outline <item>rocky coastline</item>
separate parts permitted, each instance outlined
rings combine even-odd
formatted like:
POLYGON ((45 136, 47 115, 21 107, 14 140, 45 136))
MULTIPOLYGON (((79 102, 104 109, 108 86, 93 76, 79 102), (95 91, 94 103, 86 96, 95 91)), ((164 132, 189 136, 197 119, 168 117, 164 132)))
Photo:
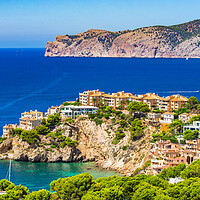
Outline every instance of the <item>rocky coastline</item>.
POLYGON ((134 30, 129 30, 114 32, 109 31, 105 30, 91 29, 83 33, 80 33, 76 35, 59 35, 56 37, 56 41, 52 42, 48 41, 46 45, 46 49, 45 56, 48 57, 118 57, 133 58, 131 57, 140 58, 200 58, 200 20, 195 20, 187 23, 171 26, 157 26, 141 28, 134 30))
POLYGON ((134 171, 136 169, 140 167, 149 159, 150 149, 151 147, 149 141, 151 138, 150 132, 155 128, 150 126, 145 131, 145 135, 139 140, 130 143, 130 132, 126 130, 126 136, 117 144, 112 143, 115 133, 115 129, 118 127, 113 126, 110 120, 106 121, 100 125, 96 125, 94 121, 92 121, 87 118, 80 118, 72 125, 68 124, 56 126, 53 131, 55 134, 57 130, 62 131, 63 135, 77 141, 77 145, 73 146, 67 146, 63 148, 52 148, 56 140, 48 136, 41 135, 38 141, 33 144, 30 144, 17 136, 11 136, 0 144, 0 159, 11 159, 16 161, 39 162, 86 162, 91 161, 95 162, 98 166, 109 170, 113 170, 125 175, 131 175, 134 171), (121 148, 127 145, 129 142, 129 146, 125 151, 121 148))

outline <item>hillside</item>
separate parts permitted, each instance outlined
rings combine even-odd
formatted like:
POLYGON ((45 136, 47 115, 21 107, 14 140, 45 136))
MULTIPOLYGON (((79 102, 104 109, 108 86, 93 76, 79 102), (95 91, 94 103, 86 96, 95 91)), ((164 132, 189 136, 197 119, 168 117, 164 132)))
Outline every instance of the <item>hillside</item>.
POLYGON ((69 56, 80 57, 122 57, 155 58, 200 58, 200 20, 195 20, 190 22, 182 24, 171 26, 157 26, 140 28, 135 30, 129 30, 114 32, 103 30, 91 29, 83 33, 80 33, 76 35, 58 35, 55 42, 47 42, 45 56, 54 57, 65 57, 69 56))

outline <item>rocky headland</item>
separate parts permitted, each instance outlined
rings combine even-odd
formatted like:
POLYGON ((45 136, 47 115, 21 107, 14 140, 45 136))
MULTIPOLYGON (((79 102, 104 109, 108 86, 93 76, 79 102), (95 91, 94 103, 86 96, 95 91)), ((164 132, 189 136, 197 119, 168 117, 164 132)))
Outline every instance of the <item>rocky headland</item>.
POLYGON ((87 118, 79 118, 72 124, 66 123, 55 127, 51 133, 47 135, 40 135, 36 142, 30 144, 17 135, 13 136, 12 135, 0 144, 0 159, 12 159, 18 161, 41 162, 80 162, 95 161, 100 166, 107 169, 114 170, 127 175, 131 175, 135 169, 140 168, 151 158, 149 156, 151 147, 150 142, 152 132, 155 131, 155 127, 149 126, 144 131, 144 136, 135 141, 130 141, 130 131, 125 129, 125 137, 120 140, 117 144, 113 143, 117 129, 119 128, 119 124, 113 125, 112 120, 106 120, 101 124, 98 125, 93 121, 87 118), (69 138, 73 141, 77 141, 75 145, 70 145, 70 144, 62 146, 58 139, 62 137, 69 138))
POLYGON ((141 28, 134 30, 129 30, 114 32, 103 30, 92 29, 85 32, 74 35, 58 35, 55 42, 47 42, 45 56, 50 57, 125 57, 148 58, 200 58, 200 20, 195 20, 190 22, 182 24, 170 26, 157 26, 141 28))

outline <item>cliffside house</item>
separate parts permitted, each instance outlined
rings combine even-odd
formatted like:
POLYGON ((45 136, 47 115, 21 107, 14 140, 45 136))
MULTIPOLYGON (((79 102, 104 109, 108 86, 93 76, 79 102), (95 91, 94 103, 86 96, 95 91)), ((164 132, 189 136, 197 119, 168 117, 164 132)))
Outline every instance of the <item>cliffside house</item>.
POLYGON ((175 113, 170 112, 166 112, 162 114, 163 119, 160 120, 160 124, 161 123, 169 124, 172 123, 174 119, 174 115, 175 113))
POLYGON ((11 124, 3 126, 3 133, 2 137, 9 137, 9 131, 13 129, 20 128, 24 130, 31 130, 35 128, 36 126, 40 126, 41 125, 41 121, 43 117, 43 113, 41 112, 36 111, 38 110, 32 111, 32 110, 28 112, 21 113, 21 118, 18 120, 20 121, 20 125, 15 124, 11 124))
POLYGON ((59 110, 60 110, 58 106, 52 106, 51 108, 50 106, 45 114, 45 116, 53 115, 59 112, 59 110))
POLYGON ((90 113, 95 113, 98 108, 94 106, 78 106, 71 105, 67 106, 63 106, 59 107, 61 108, 61 117, 63 118, 70 117, 75 118, 75 116, 80 115, 86 115, 90 113))
POLYGON ((31 130, 35 128, 36 126, 40 126, 41 125, 41 121, 43 117, 43 113, 36 110, 34 111, 30 110, 32 111, 22 113, 21 116, 20 120, 19 118, 20 122, 20 127, 24 130, 31 130))
POLYGON ((7 125, 3 126, 3 133, 2 137, 7 137, 8 139, 9 135, 10 130, 18 128, 21 128, 20 125, 14 124, 7 124, 9 125, 5 124, 7 125))
POLYGON ((192 130, 190 131, 197 130, 200 132, 200 121, 194 121, 193 124, 185 125, 183 127, 183 132, 187 130, 192 130))
POLYGON ((148 113, 147 119, 151 122, 158 122, 159 121, 161 117, 161 113, 148 113))
POLYGON ((182 121, 184 123, 188 123, 191 118, 191 117, 195 116, 195 114, 183 113, 179 115, 178 119, 182 121))

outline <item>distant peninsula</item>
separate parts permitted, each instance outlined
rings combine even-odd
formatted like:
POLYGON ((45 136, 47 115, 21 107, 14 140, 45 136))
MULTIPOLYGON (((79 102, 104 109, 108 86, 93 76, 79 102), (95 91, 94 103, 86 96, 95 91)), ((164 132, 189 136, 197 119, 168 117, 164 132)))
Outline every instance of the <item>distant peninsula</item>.
POLYGON ((48 41, 46 45, 46 49, 45 56, 50 57, 125 57, 148 58, 200 58, 200 20, 195 20, 189 22, 177 25, 169 26, 154 26, 141 28, 133 30, 127 30, 115 32, 104 30, 92 29, 85 32, 74 35, 59 35, 56 37, 56 41, 52 42, 48 41))

